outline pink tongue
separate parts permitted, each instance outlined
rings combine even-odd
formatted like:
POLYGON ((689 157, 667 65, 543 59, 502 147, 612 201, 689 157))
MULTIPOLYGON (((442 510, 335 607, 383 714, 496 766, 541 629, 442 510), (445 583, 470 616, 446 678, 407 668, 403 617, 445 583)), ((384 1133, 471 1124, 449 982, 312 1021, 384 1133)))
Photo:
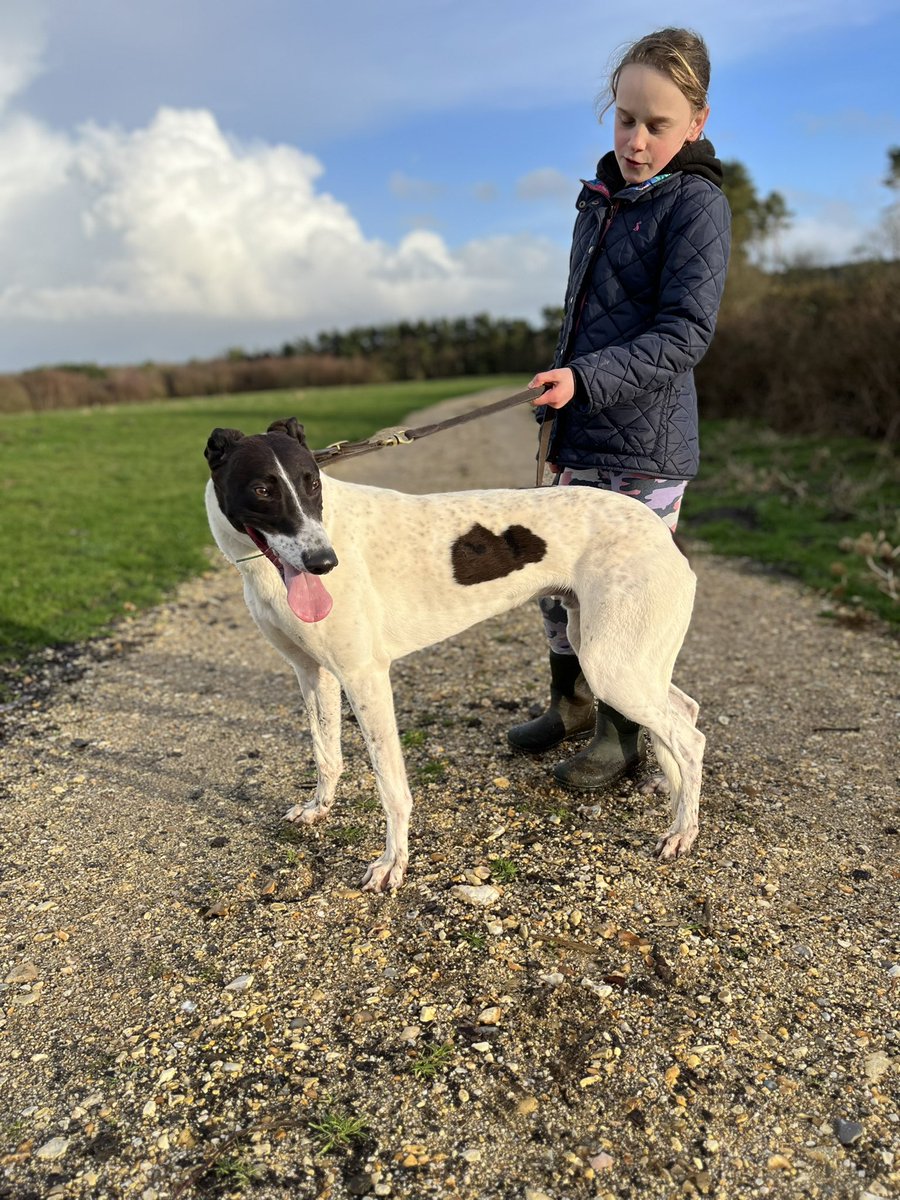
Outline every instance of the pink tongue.
POLYGON ((333 600, 322 584, 318 576, 305 572, 297 572, 285 562, 284 566, 285 582, 288 592, 288 604, 295 615, 301 620, 308 623, 318 622, 328 615, 333 605, 333 600))

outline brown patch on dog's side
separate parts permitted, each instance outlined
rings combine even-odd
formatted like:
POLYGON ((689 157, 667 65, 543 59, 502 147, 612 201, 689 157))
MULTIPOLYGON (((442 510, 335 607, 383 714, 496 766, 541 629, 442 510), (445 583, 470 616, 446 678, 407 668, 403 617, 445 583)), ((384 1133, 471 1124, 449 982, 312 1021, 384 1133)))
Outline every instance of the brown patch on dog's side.
POLYGON ((529 563, 539 562, 545 556, 547 547, 544 540, 522 525, 512 525, 498 536, 480 524, 476 524, 452 544, 451 553, 454 579, 461 585, 471 585, 505 577, 529 563))

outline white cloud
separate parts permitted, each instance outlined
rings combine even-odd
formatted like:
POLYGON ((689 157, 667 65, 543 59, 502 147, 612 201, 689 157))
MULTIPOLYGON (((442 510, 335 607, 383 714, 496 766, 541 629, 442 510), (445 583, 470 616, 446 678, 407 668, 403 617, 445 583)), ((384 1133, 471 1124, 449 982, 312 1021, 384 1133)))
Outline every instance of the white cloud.
POLYGON ((495 202, 498 199, 499 193, 496 183, 488 181, 476 183, 472 188, 471 193, 474 199, 481 203, 488 204, 495 202))
POLYGON ((788 224, 751 253, 754 260, 766 269, 795 265, 820 266, 839 264, 884 253, 876 224, 868 225, 861 222, 856 203, 824 197, 810 190, 786 189, 785 198, 791 215, 788 224))
POLYGON ((900 118, 895 114, 886 112, 870 113, 860 109, 847 108, 838 112, 823 115, 810 113, 800 114, 796 119, 798 126, 804 134, 814 137, 832 138, 836 135, 856 137, 863 135, 867 138, 877 136, 887 141, 900 136, 900 118))
POLYGON ((389 179, 389 189, 396 198, 406 201, 408 200, 418 202, 428 201, 440 196, 444 189, 441 185, 428 180, 415 178, 401 171, 393 171, 389 179))
POLYGON ((811 213, 794 217, 789 227, 776 241, 765 248, 764 257, 788 264, 797 263, 820 266, 843 263, 871 254, 875 248, 875 231, 867 231, 860 227, 852 206, 843 202, 824 201, 812 206, 811 213))
MULTIPOLYGON (((59 111, 66 100, 83 118, 85 98, 102 107, 90 111, 109 119, 109 92, 120 82, 115 102, 126 106, 134 121, 159 105, 161 79, 180 107, 205 106, 222 115, 245 108, 240 81, 251 79, 253 109, 290 114, 291 128, 302 144, 320 144, 323 138, 385 127, 395 121, 449 111, 528 110, 569 101, 584 103, 605 84, 607 57, 621 45, 660 25, 684 22, 705 32, 716 68, 829 29, 862 26, 896 9, 896 0, 778 0, 759 0, 740 6, 705 0, 673 8, 671 0, 649 0, 638 8, 569 0, 562 32, 558 11, 539 0, 381 0, 346 0, 338 6, 331 0, 267 0, 261 10, 240 0, 156 0, 152 8, 110 0, 42 0, 54 7, 50 48, 55 53, 53 83, 41 95, 59 111), (93 65, 97 78, 85 78, 84 64, 93 65), (247 63, 263 64, 261 71, 248 73, 247 63)), ((27 0, 3 0, 23 7, 27 0)))
POLYGON ((516 184, 516 193, 519 198, 529 200, 561 199, 571 201, 573 190, 573 181, 555 168, 547 167, 533 170, 520 178, 516 184))
POLYGON ((240 143, 224 134, 209 111, 162 109, 146 127, 130 131, 89 124, 67 139, 27 117, 12 116, 0 125, 0 255, 7 266, 0 301, 6 347, 0 346, 0 368, 24 366, 44 331, 42 359, 109 358, 109 346, 133 345, 142 322, 147 325, 147 341, 137 358, 182 355, 188 330, 195 330, 188 354, 214 353, 228 343, 281 338, 336 325, 486 309, 533 316, 563 290, 564 254, 559 246, 532 237, 483 239, 453 250, 434 231, 414 230, 394 245, 366 237, 349 209, 316 186, 323 169, 317 159, 292 147, 240 143))
POLYGON ((0 112, 4 110, 11 99, 25 89, 39 74, 42 68, 45 39, 46 7, 42 0, 4 0, 0 14, 0 112))

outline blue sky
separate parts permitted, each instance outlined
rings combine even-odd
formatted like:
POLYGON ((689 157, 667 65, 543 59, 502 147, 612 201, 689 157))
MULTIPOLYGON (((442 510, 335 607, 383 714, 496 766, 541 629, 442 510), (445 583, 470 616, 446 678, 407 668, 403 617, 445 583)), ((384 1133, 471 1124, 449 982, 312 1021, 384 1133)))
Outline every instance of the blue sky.
POLYGON ((401 0, 325 2, 321 0, 157 0, 151 7, 108 0, 3 0, 0 26, 0 371, 63 360, 124 362, 208 356, 235 344, 253 350, 325 328, 482 311, 537 320, 542 307, 560 302, 578 183, 611 144, 610 126, 596 124, 593 99, 603 88, 610 58, 621 45, 662 24, 688 24, 706 36, 714 63, 708 133, 722 158, 742 160, 762 194, 778 189, 795 215, 780 251, 822 262, 844 261, 877 244, 888 146, 900 144, 900 118, 895 59, 900 42, 900 3, 883 0, 762 0, 741 5, 646 3, 637 10, 577 0, 553 8, 543 0, 401 0))

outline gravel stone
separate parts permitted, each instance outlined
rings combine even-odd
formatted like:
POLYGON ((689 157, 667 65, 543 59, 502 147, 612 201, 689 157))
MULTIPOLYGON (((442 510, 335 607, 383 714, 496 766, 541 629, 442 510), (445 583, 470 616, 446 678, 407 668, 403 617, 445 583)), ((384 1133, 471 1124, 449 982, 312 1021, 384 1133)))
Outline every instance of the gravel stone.
POLYGON ((839 1119, 835 1121, 835 1132, 838 1139, 843 1146, 852 1146, 862 1137, 865 1131, 863 1125, 858 1122, 839 1119))
POLYGON ((451 888, 451 894, 469 904, 478 907, 491 907, 500 900, 500 892, 491 885, 483 884, 478 886, 466 885, 459 885, 451 888))
POLYGON ((68 1139, 61 1137, 54 1137, 47 1142, 35 1151, 35 1158, 47 1161, 54 1161, 63 1157, 66 1153, 70 1144, 68 1139))

